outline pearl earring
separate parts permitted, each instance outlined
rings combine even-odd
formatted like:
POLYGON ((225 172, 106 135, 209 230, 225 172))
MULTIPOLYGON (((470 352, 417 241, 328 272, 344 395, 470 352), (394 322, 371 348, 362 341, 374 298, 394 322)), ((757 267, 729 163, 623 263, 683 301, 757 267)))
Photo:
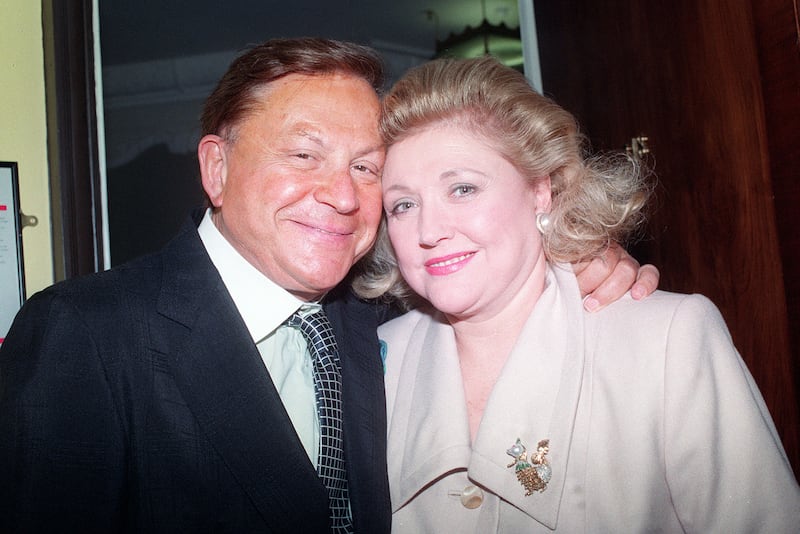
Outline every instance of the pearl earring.
POLYGON ((549 229, 551 224, 551 220, 549 214, 544 212, 541 212, 536 215, 536 226, 538 230, 541 234, 545 235, 549 229))

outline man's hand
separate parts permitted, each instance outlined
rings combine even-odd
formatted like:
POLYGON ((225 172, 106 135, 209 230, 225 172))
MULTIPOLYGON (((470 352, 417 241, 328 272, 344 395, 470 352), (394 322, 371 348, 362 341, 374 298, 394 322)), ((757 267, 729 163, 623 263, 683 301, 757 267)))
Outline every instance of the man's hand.
POLYGON ((631 295, 635 300, 639 300, 649 295, 657 289, 660 276, 658 269, 654 265, 647 264, 642 266, 620 246, 614 242, 607 250, 604 255, 589 261, 573 264, 573 266, 584 301, 584 308, 589 311, 596 311, 620 298, 630 289, 631 295))

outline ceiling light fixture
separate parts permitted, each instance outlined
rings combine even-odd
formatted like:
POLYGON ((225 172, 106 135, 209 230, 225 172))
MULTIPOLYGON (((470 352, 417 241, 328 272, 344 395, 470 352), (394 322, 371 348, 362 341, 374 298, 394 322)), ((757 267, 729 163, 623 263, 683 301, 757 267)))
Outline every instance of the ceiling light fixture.
POLYGON ((469 58, 490 55, 496 57, 505 64, 521 71, 523 70, 523 53, 519 27, 510 29, 503 20, 498 24, 493 24, 489 22, 486 16, 485 0, 481 0, 482 20, 481 24, 474 28, 468 25, 463 31, 457 34, 451 33, 445 40, 436 39, 436 57, 454 57, 469 58))

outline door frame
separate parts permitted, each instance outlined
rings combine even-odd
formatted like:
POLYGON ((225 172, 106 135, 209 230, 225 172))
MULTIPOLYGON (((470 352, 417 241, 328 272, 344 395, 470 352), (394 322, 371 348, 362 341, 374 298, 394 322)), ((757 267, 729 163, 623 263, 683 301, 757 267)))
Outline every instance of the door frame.
POLYGON ((96 272, 104 268, 104 252, 101 174, 95 82, 94 21, 95 6, 93 0, 78 0, 67 2, 56 0, 44 0, 42 6, 44 37, 46 101, 48 123, 48 154, 50 173, 54 276, 56 281, 96 272))

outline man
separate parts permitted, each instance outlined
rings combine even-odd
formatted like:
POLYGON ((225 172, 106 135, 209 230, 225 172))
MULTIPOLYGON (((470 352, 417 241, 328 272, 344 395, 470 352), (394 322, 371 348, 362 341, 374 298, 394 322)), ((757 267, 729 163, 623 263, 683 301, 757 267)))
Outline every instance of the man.
MULTIPOLYGON (((212 205, 198 226, 192 221, 160 252, 110 271, 58 284, 32 297, 20 312, 0 352, 0 531, 281 532, 388 532, 390 517, 385 451, 385 404, 376 328, 386 310, 356 299, 342 280, 373 243, 381 214, 380 176, 385 153, 378 133, 380 62, 371 50, 352 44, 315 39, 274 40, 249 50, 234 62, 206 103, 198 154, 203 186, 212 205), (315 394, 322 395, 303 332, 287 323, 297 310, 306 316, 319 309, 321 301, 332 326, 340 361, 341 442, 344 456, 344 488, 333 489, 325 475, 328 422, 322 425, 315 394)), ((638 289, 646 294, 655 287, 658 275, 649 270, 638 289)))

